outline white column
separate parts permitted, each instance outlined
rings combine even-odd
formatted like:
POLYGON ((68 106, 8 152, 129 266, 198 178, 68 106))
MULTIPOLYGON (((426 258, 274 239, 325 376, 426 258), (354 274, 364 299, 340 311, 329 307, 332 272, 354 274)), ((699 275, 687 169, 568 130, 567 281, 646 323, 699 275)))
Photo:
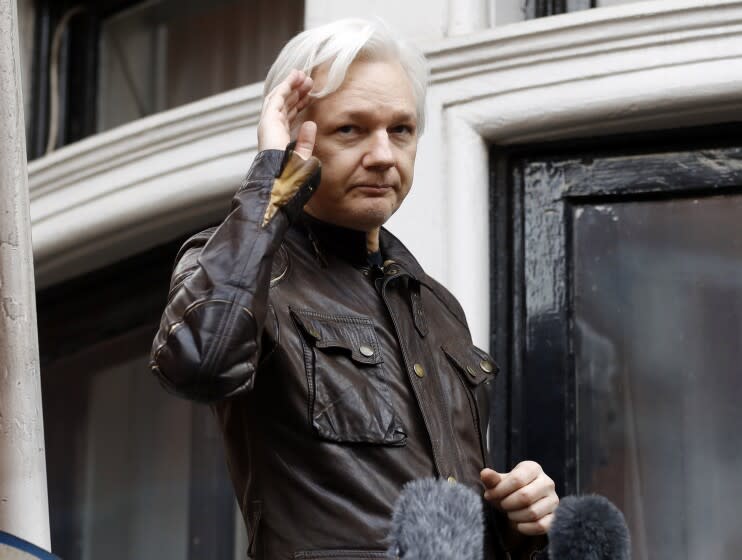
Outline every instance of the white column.
POLYGON ((491 27, 500 26, 525 20, 525 3, 521 0, 489 0, 489 22, 491 27))
POLYGON ((452 108, 446 111, 446 146, 448 167, 447 172, 448 271, 444 284, 449 288, 459 301, 466 315, 474 343, 488 349, 490 333, 490 309, 489 190, 488 148, 484 139, 470 123, 452 108))
POLYGON ((305 28, 312 28, 341 18, 356 17, 371 19, 379 17, 391 26, 392 30, 407 40, 424 43, 444 38, 447 25, 445 18, 450 0, 305 0, 305 28))
POLYGON ((448 0, 448 9, 447 36, 453 36, 463 35, 488 28, 489 24, 488 4, 487 0, 448 0))
POLYGON ((29 207, 17 13, 16 0, 0 0, 0 529, 26 540, 46 550, 50 550, 50 539, 37 333, 36 326, 35 293, 29 207))

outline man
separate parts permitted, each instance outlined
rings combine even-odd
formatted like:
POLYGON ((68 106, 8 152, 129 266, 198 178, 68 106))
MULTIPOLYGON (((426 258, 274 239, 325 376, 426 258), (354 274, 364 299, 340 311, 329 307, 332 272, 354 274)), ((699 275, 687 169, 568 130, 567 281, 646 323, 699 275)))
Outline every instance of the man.
POLYGON ((173 274, 170 295, 153 348, 152 367, 165 386, 184 397, 212 402, 223 432, 231 475, 248 530, 250 558, 383 558, 391 511, 403 484, 415 478, 436 476, 484 490, 484 498, 501 512, 499 527, 490 527, 491 557, 504 556, 502 545, 523 558, 548 528, 558 500, 551 480, 536 463, 526 461, 505 475, 486 468, 478 403, 496 367, 487 353, 473 346, 461 307, 445 289, 427 275, 405 247, 382 226, 399 207, 411 187, 418 139, 423 125, 426 69, 421 55, 394 39, 380 24, 346 20, 301 33, 284 48, 267 77, 265 100, 258 129, 259 151, 245 181, 234 198, 232 211, 220 226, 192 237, 182 248, 173 274), (295 146, 287 148, 295 131, 295 146))

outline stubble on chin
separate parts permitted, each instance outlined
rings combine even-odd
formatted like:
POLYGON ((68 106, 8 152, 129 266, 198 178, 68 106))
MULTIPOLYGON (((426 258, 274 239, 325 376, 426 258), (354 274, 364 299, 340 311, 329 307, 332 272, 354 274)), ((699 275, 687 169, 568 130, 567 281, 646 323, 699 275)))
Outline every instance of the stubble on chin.
POLYGON ((379 200, 372 203, 361 206, 353 213, 356 221, 366 231, 378 228, 385 224, 391 217, 399 206, 389 201, 383 201, 379 200))

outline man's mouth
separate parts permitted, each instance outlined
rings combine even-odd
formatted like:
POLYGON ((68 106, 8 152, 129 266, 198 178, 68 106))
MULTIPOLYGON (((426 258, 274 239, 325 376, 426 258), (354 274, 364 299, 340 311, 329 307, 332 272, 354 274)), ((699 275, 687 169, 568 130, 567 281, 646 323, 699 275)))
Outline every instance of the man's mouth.
POLYGON ((395 188, 393 184, 386 183, 376 184, 370 183, 368 184, 360 184, 354 185, 354 189, 359 189, 373 193, 375 192, 380 193, 387 192, 395 188))

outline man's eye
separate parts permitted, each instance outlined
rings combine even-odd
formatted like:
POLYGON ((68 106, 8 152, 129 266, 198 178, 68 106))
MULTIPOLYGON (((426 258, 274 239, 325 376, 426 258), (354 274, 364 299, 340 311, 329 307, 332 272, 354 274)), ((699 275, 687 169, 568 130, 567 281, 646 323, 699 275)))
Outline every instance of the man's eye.
POLYGON ((353 125, 342 125, 336 129, 336 133, 337 132, 341 134, 349 134, 355 131, 357 128, 353 125))
POLYGON ((392 127, 391 132, 397 134, 413 134, 415 130, 413 126, 409 125, 397 125, 397 126, 392 127))

